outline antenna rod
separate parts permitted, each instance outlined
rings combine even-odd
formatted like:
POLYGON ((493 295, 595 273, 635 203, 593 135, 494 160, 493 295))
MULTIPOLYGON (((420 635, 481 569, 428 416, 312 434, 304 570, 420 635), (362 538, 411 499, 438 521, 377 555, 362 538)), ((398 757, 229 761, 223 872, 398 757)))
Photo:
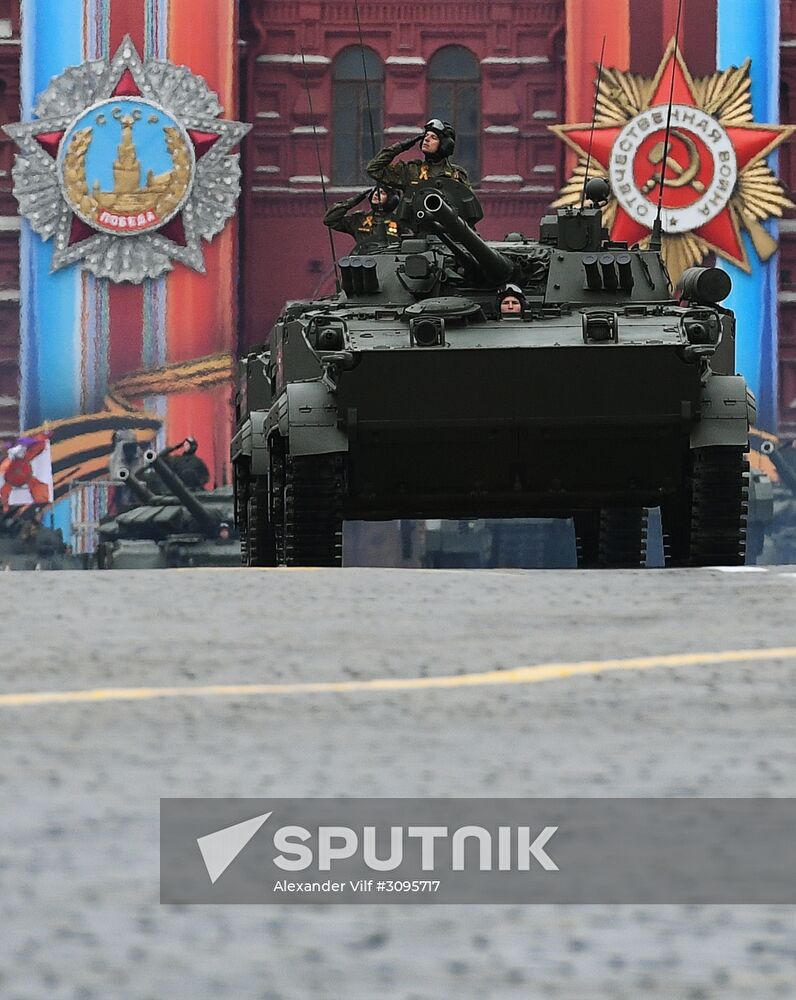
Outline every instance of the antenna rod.
MULTIPOLYGON (((318 137, 308 78, 304 49, 300 49, 303 69, 304 81, 313 133, 324 207, 324 211, 328 213, 328 201, 322 164, 318 137)), ((333 236, 331 228, 326 227, 328 232, 335 279, 336 291, 340 291, 340 282, 333 236)))
POLYGON ((361 54, 367 106, 371 141, 371 156, 375 158, 376 152, 375 133, 370 96, 362 32, 360 17, 358 0, 355 0, 355 11, 358 30, 360 51, 361 54))
POLYGON ((677 63, 679 36, 682 8, 682 0, 679 0, 674 40, 674 56, 672 62, 672 69, 669 98, 665 131, 663 156, 656 215, 649 246, 650 250, 658 252, 662 249, 662 226, 661 222, 662 206, 669 149, 670 132, 675 76, 677 63))
POLYGON ((604 35, 602 40, 602 44, 599 64, 592 119, 586 167, 582 192, 580 206, 581 211, 584 207, 586 192, 586 187, 588 182, 592 149, 593 138, 602 76, 606 36, 604 35))

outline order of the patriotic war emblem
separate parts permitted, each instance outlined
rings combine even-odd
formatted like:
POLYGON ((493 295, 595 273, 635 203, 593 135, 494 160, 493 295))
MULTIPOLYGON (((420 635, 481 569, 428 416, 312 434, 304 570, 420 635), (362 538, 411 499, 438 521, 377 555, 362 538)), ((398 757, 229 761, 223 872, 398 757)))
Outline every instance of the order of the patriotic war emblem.
POLYGON ((54 240, 53 271, 77 262, 97 276, 117 281, 141 282, 170 270, 175 259, 198 272, 204 270, 201 240, 212 240, 233 216, 240 191, 239 156, 230 151, 249 130, 249 125, 219 118, 223 109, 205 81, 185 67, 158 60, 141 61, 130 39, 126 38, 112 60, 94 61, 70 68, 52 80, 36 107, 34 121, 5 127, 20 148, 13 171, 15 193, 21 213, 44 240, 54 240))
POLYGON ((609 180, 613 196, 602 213, 613 240, 648 243, 662 189, 661 217, 664 258, 675 280, 687 268, 700 263, 711 251, 748 272, 752 266, 743 233, 745 229, 760 260, 767 260, 778 247, 763 223, 782 214, 792 203, 765 158, 794 132, 794 127, 755 122, 751 98, 751 60, 704 78, 693 78, 673 39, 654 77, 650 78, 605 67, 599 81, 594 122, 550 127, 578 156, 578 164, 554 205, 572 205, 581 201, 585 171, 609 180))

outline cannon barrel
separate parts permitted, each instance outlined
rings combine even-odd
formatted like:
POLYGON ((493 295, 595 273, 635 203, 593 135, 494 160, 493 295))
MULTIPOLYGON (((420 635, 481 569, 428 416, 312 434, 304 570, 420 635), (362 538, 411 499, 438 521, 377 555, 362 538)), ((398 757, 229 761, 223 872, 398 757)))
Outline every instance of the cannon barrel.
POLYGON ((514 264, 502 254, 488 245, 473 229, 464 222, 438 192, 429 192, 422 198, 422 210, 454 240, 463 246, 475 259, 488 279, 497 283, 509 281, 513 276, 515 269, 514 264))
POLYGON ((164 484, 180 501, 188 510, 202 530, 208 534, 213 535, 217 528, 217 521, 213 515, 186 486, 180 478, 160 456, 155 456, 150 463, 164 484))
MULTIPOLYGON (((196 451, 196 443, 195 439, 191 437, 184 438, 176 443, 166 447, 158 452, 157 456, 162 459, 170 455, 174 452, 181 448, 183 448, 190 444, 192 446, 192 450, 196 451)), ((147 458, 151 461, 152 452, 151 450, 146 453, 147 458)))
POLYGON ((129 486, 132 491, 141 502, 147 504, 157 503, 157 497, 142 481, 138 479, 133 470, 122 466, 118 471, 118 477, 125 485, 129 486))

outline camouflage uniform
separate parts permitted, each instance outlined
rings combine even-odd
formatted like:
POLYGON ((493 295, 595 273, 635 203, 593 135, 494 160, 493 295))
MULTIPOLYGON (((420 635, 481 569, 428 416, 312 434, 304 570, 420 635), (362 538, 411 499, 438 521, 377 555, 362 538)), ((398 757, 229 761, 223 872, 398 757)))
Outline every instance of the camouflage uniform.
MULTIPOLYGON (((356 241, 358 245, 367 244, 375 241, 374 228, 377 222, 376 214, 373 210, 366 212, 350 212, 350 209, 360 202, 371 192, 369 188, 365 193, 355 195, 348 199, 331 206, 323 218, 324 225, 336 231, 342 232, 352 236, 356 241)), ((409 231, 400 225, 391 213, 384 213, 383 219, 388 239, 397 241, 409 231)))
POLYGON ((403 189, 430 179, 441 177, 451 177, 471 189, 466 170, 461 166, 445 158, 437 160, 421 159, 392 163, 395 157, 407 148, 405 142, 397 142, 382 149, 367 165, 367 173, 376 180, 391 186, 403 189))

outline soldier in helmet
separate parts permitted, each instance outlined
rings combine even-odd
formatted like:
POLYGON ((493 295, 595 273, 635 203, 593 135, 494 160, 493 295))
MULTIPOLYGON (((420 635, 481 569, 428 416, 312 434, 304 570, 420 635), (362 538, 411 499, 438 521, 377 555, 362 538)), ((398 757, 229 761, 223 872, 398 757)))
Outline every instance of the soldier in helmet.
POLYGON ((182 452, 171 455, 166 459, 174 471, 188 488, 194 490, 203 490, 211 476, 205 462, 197 455, 198 443, 194 437, 187 437, 183 443, 182 452))
POLYGON ((496 297, 496 310, 498 319, 522 319, 525 306, 525 296, 521 288, 513 283, 507 283, 498 290, 496 297))
POLYGON ((400 197, 398 191, 383 184, 378 184, 330 207, 323 219, 324 224, 330 228, 353 236, 359 249, 399 242, 401 237, 408 234, 409 230, 399 224, 393 214, 400 197), (350 211, 366 198, 370 200, 370 212, 350 211))
POLYGON ((450 157, 454 152, 456 136, 453 125, 438 118, 434 118, 427 122, 422 132, 409 139, 386 146, 368 164, 367 173, 376 180, 403 189, 427 180, 443 177, 450 177, 471 189, 466 170, 458 164, 451 162, 450 157), (418 143, 424 158, 393 163, 396 156, 418 143))

